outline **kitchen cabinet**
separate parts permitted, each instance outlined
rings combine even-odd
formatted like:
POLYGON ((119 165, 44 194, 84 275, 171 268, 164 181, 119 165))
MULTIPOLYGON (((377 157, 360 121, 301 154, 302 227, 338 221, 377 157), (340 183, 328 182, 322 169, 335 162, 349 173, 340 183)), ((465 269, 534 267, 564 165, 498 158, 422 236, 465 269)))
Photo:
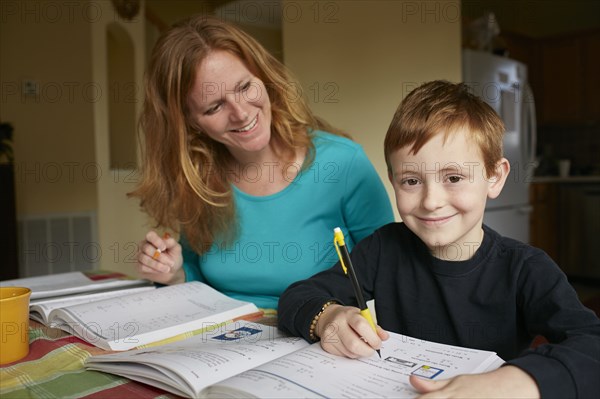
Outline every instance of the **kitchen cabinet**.
POLYGON ((528 73, 530 80, 535 78, 539 75, 531 72, 539 69, 538 62, 539 64, 539 52, 540 46, 538 45, 539 39, 536 39, 517 33, 507 31, 502 33, 502 35, 508 51, 508 57, 521 62, 527 66, 529 72, 528 73))
POLYGON ((583 59, 582 63, 584 80, 582 83, 584 87, 583 96, 583 116, 587 124, 595 123, 596 125, 600 124, 600 94, 599 96, 600 87, 600 31, 597 31, 584 38, 582 45, 582 55, 583 59))
POLYGON ((600 279, 600 258, 597 251, 600 246, 600 184, 559 184, 559 191, 559 263, 569 276, 583 278, 600 279))
POLYGON ((591 177, 587 178, 550 178, 544 182, 533 182, 530 187, 530 201, 533 208, 530 218, 530 244, 543 250, 553 258, 570 279, 580 279, 600 281, 600 257, 597 252, 600 245, 600 178, 591 177))
POLYGON ((559 263, 558 226, 558 202, 557 185, 552 183, 534 183, 530 185, 530 203, 533 208, 530 214, 530 234, 529 243, 534 246, 543 250, 556 262, 559 263))
POLYGON ((538 121, 539 125, 577 123, 581 118, 583 80, 585 79, 582 75, 581 42, 579 38, 568 37, 541 41, 540 58, 542 86, 538 88, 536 95, 536 104, 538 108, 538 121))
POLYGON ((509 56, 526 64, 536 102, 538 126, 590 126, 600 124, 600 98, 598 94, 600 88, 600 29, 559 36, 536 38, 531 38, 508 32, 502 34, 509 52, 509 56))

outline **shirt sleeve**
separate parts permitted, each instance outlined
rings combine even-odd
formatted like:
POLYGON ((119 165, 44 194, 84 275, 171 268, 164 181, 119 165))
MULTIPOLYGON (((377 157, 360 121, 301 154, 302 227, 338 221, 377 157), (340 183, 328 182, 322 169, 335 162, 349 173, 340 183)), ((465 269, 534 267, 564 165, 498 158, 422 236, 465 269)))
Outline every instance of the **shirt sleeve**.
POLYGON ((278 306, 278 327, 283 330, 295 336, 301 336, 310 342, 309 333, 311 322, 315 316, 326 302, 333 300, 343 305, 348 304, 341 298, 351 294, 345 287, 351 288, 351 286, 341 271, 341 267, 338 262, 331 268, 315 275, 308 279, 294 283, 287 288, 280 298, 278 306))
POLYGON ((344 196, 344 216, 352 242, 356 244, 382 226, 394 221, 394 216, 388 194, 378 174, 362 148, 360 146, 350 163, 346 177, 344 196))
MULTIPOLYGON (((338 261, 334 266, 307 279, 291 284, 280 297, 278 309, 278 327, 283 330, 293 335, 303 337, 310 342, 309 333, 311 322, 326 302, 334 300, 342 305, 356 306, 356 297, 351 283, 338 261)), ((374 248, 378 242, 373 236, 369 236, 358 244, 350 254, 353 264, 358 274, 362 277, 360 282, 366 299, 370 301, 374 276, 368 269, 378 261, 369 255, 378 252, 374 248), (370 266, 365 263, 367 259, 372 261, 370 266)))
POLYGON ((537 255, 532 256, 520 276, 520 304, 527 329, 532 336, 541 335, 548 339, 548 343, 527 350, 518 357, 507 362, 528 372, 536 381, 542 398, 581 398, 596 397, 600 391, 600 320, 593 312, 582 305, 566 277, 554 262, 544 253, 540 251, 537 255))

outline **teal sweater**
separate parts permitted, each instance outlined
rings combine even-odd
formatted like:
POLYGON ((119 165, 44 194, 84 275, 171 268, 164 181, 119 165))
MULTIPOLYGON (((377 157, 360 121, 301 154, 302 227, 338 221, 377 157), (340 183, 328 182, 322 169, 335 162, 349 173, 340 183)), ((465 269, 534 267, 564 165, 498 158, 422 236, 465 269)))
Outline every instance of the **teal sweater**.
MULTIPOLYGON (((240 228, 237 240, 229 248, 216 241, 207 252, 200 256, 189 248, 182 239, 186 280, 199 280, 232 297, 251 302, 262 308, 277 308, 279 296, 293 282, 304 279, 329 268, 338 261, 333 245, 333 228, 341 227, 346 237, 346 242, 349 248, 381 226, 393 221, 393 215, 388 195, 377 173, 360 146, 350 140, 319 131, 314 133, 315 159, 311 166, 304 170, 282 191, 268 196, 254 196, 246 194, 233 186, 236 210, 240 228)), ((249 179, 259 173, 269 173, 268 167, 246 171, 249 179)))

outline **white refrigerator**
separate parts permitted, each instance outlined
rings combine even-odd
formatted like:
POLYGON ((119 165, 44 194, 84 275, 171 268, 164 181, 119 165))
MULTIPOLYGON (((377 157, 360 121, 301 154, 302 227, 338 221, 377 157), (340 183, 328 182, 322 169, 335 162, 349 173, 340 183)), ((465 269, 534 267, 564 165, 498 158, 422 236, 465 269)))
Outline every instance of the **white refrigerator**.
POLYGON ((525 242, 529 242, 529 218, 532 208, 529 202, 529 187, 535 167, 536 128, 534 99, 527 78, 527 66, 512 59, 480 51, 464 49, 462 58, 463 64, 463 82, 470 86, 473 93, 481 97, 501 116, 506 128, 504 140, 504 155, 510 162, 511 170, 502 192, 498 198, 487 202, 484 223, 503 235, 525 242))

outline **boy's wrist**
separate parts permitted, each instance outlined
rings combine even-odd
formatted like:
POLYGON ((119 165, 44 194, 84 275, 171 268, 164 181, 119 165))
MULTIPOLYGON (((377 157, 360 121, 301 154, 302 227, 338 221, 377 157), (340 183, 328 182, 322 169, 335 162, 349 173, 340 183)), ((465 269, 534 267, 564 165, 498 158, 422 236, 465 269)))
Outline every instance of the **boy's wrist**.
POLYGON ((539 388, 534 378, 524 370, 519 367, 509 364, 508 364, 496 370, 497 373, 502 375, 507 380, 511 381, 510 385, 519 391, 522 397, 535 398, 540 398, 541 396, 539 388))
POLYGON ((313 318, 310 325, 309 330, 309 339, 313 342, 318 342, 320 335, 318 329, 318 325, 319 321, 326 310, 330 305, 338 304, 338 301, 331 300, 322 305, 320 310, 313 318))

